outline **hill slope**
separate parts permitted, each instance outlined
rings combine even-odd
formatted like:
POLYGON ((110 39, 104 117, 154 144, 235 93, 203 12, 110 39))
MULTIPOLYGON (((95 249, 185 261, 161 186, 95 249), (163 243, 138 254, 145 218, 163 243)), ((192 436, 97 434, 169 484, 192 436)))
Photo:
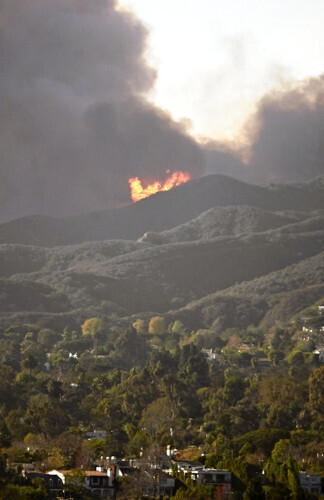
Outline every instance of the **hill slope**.
POLYGON ((167 192, 162 192, 136 203, 123 208, 59 219, 41 216, 30 216, 0 225, 0 243, 14 243, 52 247, 53 246, 79 243, 83 241, 111 239, 136 239, 149 231, 161 232, 189 221, 208 209, 218 206, 247 205, 271 211, 288 210, 308 211, 324 208, 324 182, 323 178, 304 184, 292 184, 264 187, 244 183, 222 175, 214 175, 190 181, 167 192))
POLYGON ((70 313, 76 317, 88 317, 94 315, 109 315, 113 313, 124 316, 151 311, 162 313, 184 306, 189 302, 229 287, 239 282, 252 280, 317 254, 323 249, 324 231, 282 234, 276 231, 231 237, 220 237, 213 240, 149 246, 142 243, 118 241, 95 242, 72 246, 47 249, 37 247, 4 245, 0 249, 2 261, 7 263, 2 269, 2 277, 0 281, 0 310, 3 316, 8 312, 70 313), (28 271, 21 273, 22 261, 26 262, 28 271))
POLYGON ((279 227, 296 222, 297 218, 292 216, 278 214, 253 207, 241 206, 215 207, 201 214, 197 217, 179 226, 159 233, 153 232, 148 232, 139 240, 143 242, 150 242, 156 244, 161 244, 200 240, 208 240, 221 236, 238 235, 243 233, 260 232, 279 227))
POLYGON ((78 324, 86 318, 98 315, 120 321, 131 321, 131 316, 149 317, 156 313, 179 318, 190 327, 209 326, 215 322, 222 327, 267 321, 277 314, 277 319, 285 315, 285 309, 297 310, 300 304, 304 308, 315 301, 322 292, 322 262, 324 246, 324 220, 322 206, 324 198, 319 199, 323 184, 319 181, 304 185, 276 186, 265 188, 247 185, 222 176, 212 176, 144 200, 125 209, 59 220, 44 218, 33 218, 33 230, 27 220, 18 220, 0 228, 1 238, 9 234, 9 240, 0 246, 0 320, 4 323, 18 319, 52 318, 63 323, 71 319, 78 324), (135 238, 144 227, 153 227, 155 231, 146 233, 140 240, 110 239, 57 246, 43 246, 44 240, 50 235, 51 242, 84 239, 92 240, 97 234, 127 234, 135 238), (11 243, 10 238, 18 240, 37 240, 39 246, 11 243), (216 197, 219 204, 206 210, 206 206, 215 202, 216 197), (233 206, 233 198, 245 204, 233 206), (157 232, 169 224, 173 228, 157 232), (266 210, 257 205, 269 205, 266 210), (24 230, 20 233, 14 232, 20 227, 24 230), (269 206, 276 206, 274 211, 270 211, 269 206), (247 199, 253 206, 246 206, 247 199))

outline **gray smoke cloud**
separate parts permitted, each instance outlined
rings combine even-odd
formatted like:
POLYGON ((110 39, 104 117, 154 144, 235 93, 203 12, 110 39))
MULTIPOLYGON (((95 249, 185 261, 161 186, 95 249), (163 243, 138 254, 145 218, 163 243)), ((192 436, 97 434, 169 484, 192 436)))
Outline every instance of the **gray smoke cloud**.
POLYGON ((0 221, 32 213, 63 215, 118 206, 130 202, 128 178, 138 176, 148 182, 154 177, 163 180, 166 170, 187 170, 194 178, 203 174, 204 158, 200 148, 187 133, 183 125, 175 123, 169 115, 146 101, 145 97, 155 84, 156 72, 145 61, 147 30, 136 17, 130 13, 118 10, 116 1, 111 0, 0 0, 0 142, 1 152, 0 175, 0 221))
POLYGON ((316 78, 311 78, 297 84, 293 88, 270 93, 261 100, 256 113, 251 119, 247 126, 247 130, 250 137, 251 147, 249 166, 250 174, 256 182, 277 182, 306 181, 320 175, 324 174, 324 74, 316 78))
POLYGON ((168 113, 149 103, 147 97, 156 80, 156 71, 144 60, 148 31, 133 14, 119 10, 114 0, 0 0, 0 222, 29 214, 66 215, 120 206, 130 202, 128 179, 136 176, 148 183, 167 177, 166 170, 186 170, 194 177, 217 172, 255 183, 305 181, 324 173, 324 75, 264 96, 246 127, 244 155, 239 147, 210 140, 198 145, 185 128, 186 121, 177 124, 168 113))
POLYGON ((207 160, 207 168, 210 173, 216 172, 226 174, 248 182, 267 184, 271 182, 303 182, 324 174, 324 75, 293 84, 288 88, 270 92, 263 97, 258 104, 256 111, 249 119, 243 132, 243 140, 235 145, 226 145, 211 141, 205 145, 205 152, 207 160))

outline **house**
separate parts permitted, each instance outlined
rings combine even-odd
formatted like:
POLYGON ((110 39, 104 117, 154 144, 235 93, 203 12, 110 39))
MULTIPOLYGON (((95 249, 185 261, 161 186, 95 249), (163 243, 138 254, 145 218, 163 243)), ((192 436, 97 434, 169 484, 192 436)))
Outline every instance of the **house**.
POLYGON ((231 471, 223 469, 212 469, 204 468, 202 469, 198 469, 197 472, 193 470, 193 475, 195 475, 195 480, 199 483, 216 486, 222 486, 227 488, 227 491, 230 491, 230 488, 232 480, 232 475, 231 471))
POLYGON ((58 476, 62 482, 63 485, 72 484, 83 486, 90 490, 101 498, 112 498, 114 495, 114 479, 116 479, 117 473, 117 469, 116 466, 104 471, 102 468, 97 468, 101 470, 86 471, 81 469, 76 471, 66 470, 52 470, 47 473, 48 476, 58 476))
POLYGON ((322 492, 322 488, 321 475, 304 472, 299 472, 300 485, 302 489, 311 493, 319 494, 319 496, 322 492))
POLYGON ((201 351, 206 357, 208 363, 212 363, 216 362, 219 363, 221 358, 219 357, 221 356, 215 353, 214 353, 212 349, 201 349, 201 351))
POLYGON ((199 462, 187 461, 177 461, 173 463, 175 463, 180 471, 182 471, 198 483, 200 483, 217 487, 217 493, 227 493, 231 491, 232 475, 231 471, 224 469, 219 469, 207 468, 199 462))
POLYGON ((324 349, 315 349, 317 350, 313 351, 315 355, 316 354, 318 356, 318 360, 320 363, 324 363, 324 349))
POLYGON ((178 471, 181 471, 187 474, 190 473, 191 475, 192 471, 196 471, 204 468, 204 465, 200 462, 196 461, 176 460, 177 461, 172 461, 177 467, 178 471))
POLYGON ((55 474, 49 475, 45 473, 33 471, 26 471, 22 471, 23 476, 30 480, 38 479, 38 478, 43 480, 46 484, 47 489, 52 493, 50 494, 54 494, 57 496, 61 496, 63 493, 63 483, 61 479, 58 475, 55 474))
POLYGON ((264 358, 258 358, 257 361, 257 366, 261 369, 267 368, 272 366, 272 362, 268 358, 262 357, 264 358))
POLYGON ((90 440, 99 440, 106 439, 107 437, 107 432, 103 430, 95 430, 91 431, 88 431, 86 434, 87 439, 90 440))

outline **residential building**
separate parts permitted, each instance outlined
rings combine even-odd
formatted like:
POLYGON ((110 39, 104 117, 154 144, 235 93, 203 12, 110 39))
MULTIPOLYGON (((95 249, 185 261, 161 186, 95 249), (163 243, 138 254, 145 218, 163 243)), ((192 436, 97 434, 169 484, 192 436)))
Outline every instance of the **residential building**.
POLYGON ((300 485, 302 489, 311 493, 319 494, 319 496, 322 492, 322 484, 321 475, 304 472, 299 472, 300 485))

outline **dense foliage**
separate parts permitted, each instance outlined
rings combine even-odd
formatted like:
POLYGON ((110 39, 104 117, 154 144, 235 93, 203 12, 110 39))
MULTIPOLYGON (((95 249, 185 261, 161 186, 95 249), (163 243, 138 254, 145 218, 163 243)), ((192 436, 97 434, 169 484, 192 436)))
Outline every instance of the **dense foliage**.
MULTIPOLYGON (((319 302, 285 324, 255 328, 220 330, 213 328, 190 332, 179 319, 169 324, 162 316, 152 317, 149 321, 139 318, 128 329, 112 328, 100 317, 89 318, 74 330, 67 326, 62 329, 40 323, 7 325, 0 334, 0 396, 1 498, 10 498, 10 490, 19 489, 19 498, 44 498, 41 484, 23 484, 13 472, 17 464, 35 462, 40 470, 92 467, 108 456, 138 457, 150 446, 158 444, 163 450, 168 445, 181 451, 179 456, 200 458, 209 467, 228 468, 235 474, 237 491, 245 491, 244 498, 264 498, 264 491, 256 479, 264 468, 270 483, 266 498, 274 498, 278 484, 299 499, 298 470, 324 474, 324 368, 314 350, 322 341, 323 317, 319 302), (104 433, 100 439, 90 438, 90 433, 99 429, 104 433), (33 490, 29 497, 28 488, 33 490)), ((207 490, 200 493, 199 486, 184 482, 174 498, 209 498, 207 490)))

